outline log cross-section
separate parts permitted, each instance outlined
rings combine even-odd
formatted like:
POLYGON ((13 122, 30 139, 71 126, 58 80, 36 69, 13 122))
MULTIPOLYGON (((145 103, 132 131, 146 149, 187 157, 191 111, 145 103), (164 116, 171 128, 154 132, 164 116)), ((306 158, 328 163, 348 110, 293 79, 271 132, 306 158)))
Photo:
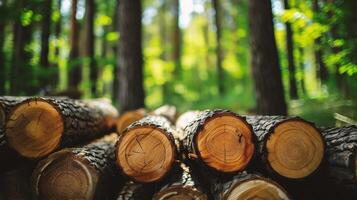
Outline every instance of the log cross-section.
POLYGON ((311 123, 296 117, 270 116, 247 116, 247 121, 252 125, 259 142, 258 147, 258 152, 261 157, 261 160, 268 170, 281 177, 292 179, 302 179, 310 175, 318 169, 323 159, 324 155, 325 143, 319 130, 311 123))
POLYGON ((113 198, 115 194, 113 189, 117 186, 115 183, 121 183, 118 180, 115 164, 115 143, 117 140, 117 134, 111 134, 89 144, 81 147, 64 149, 51 155, 47 158, 39 162, 32 175, 32 189, 37 199, 103 199, 113 198))
POLYGON ((123 131, 117 144, 117 151, 116 153, 117 163, 119 167, 125 175, 131 178, 135 181, 144 183, 157 181, 161 179, 170 171, 173 164, 176 159, 177 152, 176 151, 176 146, 173 135, 174 129, 169 121, 164 117, 151 115, 133 123, 123 131))
POLYGON ((190 160, 197 160, 199 164, 203 164, 203 166, 207 166, 215 171, 229 173, 236 172, 244 169, 249 163, 254 155, 255 147, 255 136, 250 125, 246 122, 245 118, 226 110, 218 110, 207 110, 200 112, 193 112, 185 114, 177 120, 176 126, 182 130, 183 146, 185 152, 190 160))
POLYGON ((117 116, 117 112, 115 108, 107 102, 89 101, 78 101, 69 99, 37 98, 28 99, 15 106, 10 113, 6 123, 5 131, 6 139, 10 146, 21 155, 24 157, 32 159, 42 158, 55 150, 59 147, 65 147, 74 145, 85 142, 103 135, 110 132, 114 126, 115 120, 117 116))

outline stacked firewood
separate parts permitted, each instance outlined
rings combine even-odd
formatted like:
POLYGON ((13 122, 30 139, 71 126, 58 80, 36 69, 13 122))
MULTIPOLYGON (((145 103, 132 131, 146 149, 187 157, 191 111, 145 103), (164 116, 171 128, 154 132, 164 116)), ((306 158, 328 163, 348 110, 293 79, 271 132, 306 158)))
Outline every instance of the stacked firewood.
POLYGON ((191 200, 284 199, 357 199, 357 127, 353 126, 338 128, 319 128, 312 123, 298 117, 270 116, 243 116, 233 112, 221 109, 185 112, 178 117, 174 106, 163 106, 151 112, 141 109, 124 113, 120 115, 110 102, 102 99, 92 100, 74 100, 63 97, 0 97, 0 189, 0 199, 96 199, 141 200, 149 199, 162 200, 191 200))

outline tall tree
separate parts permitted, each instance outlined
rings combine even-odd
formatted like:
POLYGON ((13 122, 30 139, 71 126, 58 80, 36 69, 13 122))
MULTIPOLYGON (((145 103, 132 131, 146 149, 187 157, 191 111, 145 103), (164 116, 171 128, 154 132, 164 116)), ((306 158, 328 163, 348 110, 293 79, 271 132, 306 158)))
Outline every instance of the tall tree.
MULTIPOLYGON (((60 13, 62 6, 62 0, 58 0, 57 3, 59 13, 59 17, 56 23, 55 28, 55 35, 57 40, 61 39, 60 38, 60 36, 62 28, 62 20, 61 11, 60 13)), ((58 58, 60 53, 60 47, 58 43, 58 41, 55 49, 55 54, 56 58, 58 58)))
MULTIPOLYGON (((159 9, 158 19, 159 23, 159 31, 160 39, 161 53, 160 57, 164 62, 166 65, 168 61, 168 48, 167 41, 168 43, 167 36, 168 38, 167 22, 166 18, 167 4, 166 0, 163 0, 159 9)), ((163 82, 162 88, 163 102, 168 102, 171 91, 169 86, 170 86, 169 80, 165 80, 164 84, 163 82)), ((173 42, 173 46, 174 56, 175 56, 176 46, 177 45, 175 39, 173 42)), ((176 57, 174 57, 175 64, 176 64, 175 68, 177 67, 177 63, 176 57)), ((177 71, 176 70, 178 69, 175 69, 173 74, 175 77, 177 71)), ((176 30, 173 31, 176 32, 176 30)))
POLYGON ((72 0, 71 15, 71 36, 70 44, 71 42, 71 47, 68 66, 69 66, 69 85, 71 88, 78 89, 78 87, 80 83, 82 74, 81 71, 80 65, 78 64, 79 52, 79 30, 78 23, 76 18, 77 10, 77 0, 72 0))
MULTIPOLYGON (((298 98, 297 88, 296 79, 296 69, 294 59, 294 50, 293 33, 292 28, 290 22, 286 22, 285 24, 286 28, 286 46, 288 59, 289 79, 289 88, 290 96, 293 100, 294 99, 298 98)), ((289 1, 288 0, 284 0, 284 6, 285 10, 286 10, 290 9, 289 1)))
POLYGON ((220 95, 224 94, 224 71, 222 66, 223 56, 221 40, 222 32, 221 12, 221 8, 220 1, 218 0, 212 0, 213 5, 215 12, 215 16, 216 36, 216 59, 217 75, 218 75, 217 79, 218 91, 220 95))
MULTIPOLYGON (((5 91, 6 75, 5 56, 4 50, 5 32, 5 18, 3 15, 3 14, 0 16, 2 16, 0 20, 0 95, 5 95, 5 91)), ((6 13, 6 0, 2 0, 0 6, 0 12, 3 13, 6 13)))
POLYGON ((94 28, 95 8, 95 0, 86 0, 87 23, 86 38, 86 55, 90 60, 90 64, 89 62, 90 68, 91 92, 92 96, 95 97, 97 96, 97 88, 98 70, 96 65, 95 54, 95 41, 94 28))
MULTIPOLYGON (((41 43, 40 62, 40 66, 45 69, 43 70, 46 71, 49 67, 49 61, 48 57, 49 53, 49 41, 51 24, 52 4, 52 0, 45 0, 42 5, 42 24, 41 31, 42 29, 41 36, 41 43)), ((50 81, 54 77, 49 76, 49 74, 46 74, 40 78, 43 80, 41 81, 44 87, 48 86, 48 85, 50 81)))
POLYGON ((179 24, 180 7, 179 0, 174 0, 173 7, 174 24, 173 37, 173 57, 175 64, 175 69, 174 74, 176 77, 176 78, 180 76, 181 70, 181 61, 182 37, 182 33, 179 24))
MULTIPOLYGON (((119 60, 116 60, 118 61, 114 64, 113 75, 114 73, 113 84, 113 88, 112 101, 116 104, 118 103, 119 97, 119 75, 118 77, 119 69, 119 60)), ((115 7, 113 15, 113 22, 112 27, 113 31, 119 32, 120 28, 119 27, 119 13, 118 15, 119 10, 120 0, 116 0, 115 5, 115 7)), ((118 55, 118 48, 120 44, 120 41, 117 45, 113 45, 113 51, 114 55, 118 55)))
POLYGON ((121 0, 119 6, 119 14, 118 12, 119 22, 120 42, 118 54, 119 64, 119 73, 115 75, 119 76, 119 100, 121 107, 121 111, 133 110, 144 106, 144 97, 145 97, 143 85, 143 65, 142 42, 142 27, 141 23, 142 13, 141 0, 121 0))
MULTIPOLYGON (((318 37, 314 42, 314 50, 315 64, 317 72, 317 76, 321 81, 322 83, 326 81, 328 76, 328 72, 325 64, 323 60, 323 54, 321 46, 321 37, 318 37)), ((318 20, 318 15, 320 11, 319 5, 319 1, 317 0, 313 0, 313 7, 314 17, 317 22, 318 20)))
POLYGON ((260 114, 269 114, 271 115, 276 114, 283 115, 287 114, 287 110, 282 82, 279 60, 275 37, 271 1, 269 0, 249 0, 248 3, 250 35, 251 63, 255 85, 257 104, 257 112, 260 114))

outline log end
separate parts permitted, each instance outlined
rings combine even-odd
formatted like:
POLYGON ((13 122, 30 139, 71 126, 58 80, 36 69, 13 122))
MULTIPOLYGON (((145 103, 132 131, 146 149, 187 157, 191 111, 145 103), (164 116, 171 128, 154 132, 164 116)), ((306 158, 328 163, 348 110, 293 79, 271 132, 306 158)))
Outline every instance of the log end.
POLYGON ((193 187, 187 186, 189 187, 176 186, 172 186, 162 190, 154 196, 153 200, 194 200, 208 200, 207 195, 193 187))
POLYGON ((142 127, 130 129, 122 135, 117 145, 117 163, 125 175, 126 175, 134 179, 135 181, 144 183, 158 181, 170 171, 175 159, 175 147, 167 135, 162 130, 149 126, 142 126, 142 127))
POLYGON ((6 124, 6 137, 11 147, 24 157, 34 159, 43 157, 54 151, 59 145, 62 134, 64 130, 64 123, 61 115, 53 105, 43 100, 36 99, 32 99, 17 105, 10 114, 6 124))
POLYGON ((254 154, 255 146, 251 126, 248 125, 243 118, 238 117, 233 114, 227 113, 223 115, 218 115, 209 120, 204 126, 198 134, 196 138, 197 149, 199 153, 199 156, 205 164, 221 172, 234 172, 242 170, 247 166, 254 154))
POLYGON ((132 123, 141 119, 144 117, 146 112, 145 109, 136 109, 138 110, 130 111, 126 112, 119 116, 119 117, 116 122, 116 129, 118 133, 120 133, 127 127, 132 123))
POLYGON ((254 178, 241 182, 240 182, 233 186, 231 190, 226 194, 224 199, 229 200, 240 200, 253 199, 276 200, 288 200, 290 199, 288 194, 287 193, 281 186, 274 182, 270 180, 262 178, 254 178))
POLYGON ((266 146, 267 150, 267 160, 272 169, 281 176, 293 179, 300 179, 308 176, 317 170, 323 159, 325 145, 320 132, 311 124, 302 120, 296 119, 285 121, 277 125, 267 140, 266 146))
POLYGON ((32 181, 33 191, 38 199, 92 199, 95 192, 95 187, 98 177, 95 170, 84 161, 73 157, 73 155, 69 152, 63 151, 54 154, 39 163, 32 175, 32 181))

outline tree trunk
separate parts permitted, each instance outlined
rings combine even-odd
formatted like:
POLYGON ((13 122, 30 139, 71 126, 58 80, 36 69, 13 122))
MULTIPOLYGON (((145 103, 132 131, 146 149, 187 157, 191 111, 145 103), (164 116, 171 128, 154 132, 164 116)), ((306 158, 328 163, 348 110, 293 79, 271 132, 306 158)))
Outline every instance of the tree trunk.
POLYGON ((117 197, 116 200, 152 200, 155 190, 155 184, 145 184, 135 183, 131 181, 128 182, 121 188, 117 197))
POLYGON ((90 61, 89 65, 90 69, 91 91, 92 97, 97 97, 97 88, 98 70, 96 65, 95 54, 95 43, 94 26, 95 10, 96 6, 95 4, 95 0, 87 0, 86 3, 87 20, 86 41, 86 55, 90 61))
MULTIPOLYGON (((55 34, 57 41, 61 40, 60 39, 60 36, 62 28, 62 19, 61 12, 59 12, 59 18, 56 24, 55 29, 55 34)), ((59 42, 57 42, 57 44, 55 50, 55 55, 58 60, 60 53, 60 49, 59 42)), ((62 7, 62 0, 58 0, 57 6, 59 7, 57 9, 60 11, 62 7)))
POLYGON ((305 86, 305 69, 304 52, 304 48, 302 47, 297 48, 299 49, 299 55, 300 53, 299 59, 299 63, 301 70, 302 75, 301 76, 300 84, 301 90, 303 94, 307 94, 305 86))
POLYGON ((211 170, 212 172, 225 173, 232 173, 245 169, 253 157, 255 149, 255 138, 251 127, 245 120, 245 118, 241 117, 234 113, 226 110, 206 110, 201 112, 191 112, 185 113, 179 117, 176 123, 176 127, 181 130, 180 135, 175 136, 181 141, 181 146, 186 157, 202 168, 211 170))
POLYGON ((206 195, 207 191, 199 181, 197 176, 193 174, 189 167, 183 164, 182 163, 180 167, 177 171, 177 174, 173 175, 168 180, 164 182, 159 192, 154 195, 153 200, 172 199, 186 199, 205 200, 209 199, 206 195))
MULTIPOLYGON (((288 63, 289 75, 290 97, 293 99, 297 99, 298 97, 296 79, 296 69, 294 61, 294 48, 293 33, 292 28, 290 22, 287 22, 285 23, 286 27, 286 44, 288 59, 288 63)), ((286 10, 290 9, 289 2, 289 0, 284 0, 284 6, 285 10, 286 10)))
POLYGON ((287 111, 282 82, 280 67, 277 48, 275 39, 271 1, 248 0, 249 10, 249 19, 250 35, 251 57, 252 55, 251 63, 255 85, 257 104, 257 110, 258 114, 277 114, 286 115, 287 111))
POLYGON ((133 123, 123 131, 116 147, 116 152, 117 164, 124 174, 134 180, 134 181, 143 183, 156 182, 162 179, 170 172, 175 160, 177 156, 175 141, 173 135, 175 130, 170 122, 164 117, 151 115, 133 123))
POLYGON ((118 137, 116 133, 114 133, 82 147, 71 148, 62 150, 50 155, 49 157, 39 163, 33 172, 32 177, 32 189, 37 199, 112 199, 115 195, 114 193, 119 185, 120 181, 115 164, 115 143, 118 137), (70 189, 65 189, 62 187, 68 184, 70 185, 70 189))
POLYGON ((145 97, 143 85, 143 65, 142 42, 142 28, 141 23, 142 15, 141 0, 122 0, 119 5, 119 24, 120 40, 118 60, 119 66, 119 71, 116 75, 119 79, 119 100, 121 108, 121 112, 144 107, 144 99, 145 97))
POLYGON ((77 90, 81 81, 82 75, 81 67, 78 62, 79 62, 78 57, 79 59, 79 27, 78 23, 76 19, 77 9, 77 0, 72 0, 71 17, 71 37, 70 41, 71 43, 71 47, 68 66, 67 68, 69 73, 69 87, 77 90))
POLYGON ((222 44, 221 40, 222 34, 222 26, 221 17, 222 19, 221 13, 221 9, 220 0, 212 0, 212 2, 215 12, 215 16, 216 36, 216 58, 217 76, 218 74, 217 81, 218 91, 219 95, 223 95, 225 91, 224 90, 224 70, 222 66, 223 59, 222 44))
MULTIPOLYGON (((0 95, 5 95, 5 86, 7 78, 6 73, 6 67, 4 47, 5 39, 5 32, 6 22, 5 24, 6 19, 1 19, 0 22, 0 95)), ((3 0, 1 5, 0 7, 0 11, 4 13, 6 12, 7 5, 5 4, 7 3, 6 0, 3 0)))
POLYGON ((182 41, 182 35, 181 30, 179 24, 180 4, 179 0, 174 0, 173 7, 174 5, 174 11, 173 13, 174 17, 174 21, 173 40, 173 58, 175 63, 174 76, 177 78, 181 76, 181 61, 182 41))
POLYGON ((237 174, 227 180, 220 180, 211 184, 211 190, 215 200, 230 199, 240 200, 251 199, 266 199, 283 200, 287 200, 291 199, 289 195, 284 188, 274 181, 257 174, 248 173, 245 171, 237 174))
POLYGON ((52 6, 52 0, 47 0, 45 1, 44 1, 42 9, 42 25, 41 30, 42 28, 41 39, 41 46, 40 59, 40 63, 41 67, 46 68, 50 67, 49 66, 49 62, 48 58, 49 52, 49 41, 51 24, 52 6))
POLYGON ((66 99, 40 98, 30 98, 15 106, 10 113, 7 120, 5 132, 7 141, 12 148, 25 158, 34 159, 42 158, 57 149, 63 147, 71 146, 85 142, 111 132, 113 130, 117 113, 116 109, 106 102, 98 100, 89 102, 66 99))
MULTIPOLYGON (((327 80, 328 74, 328 72, 325 64, 323 61, 323 55, 321 45, 321 36, 314 41, 314 48, 315 64, 317 72, 317 76, 321 81, 323 84, 327 80)), ((317 21, 317 15, 318 15, 320 11, 318 3, 318 0, 313 0, 313 9, 315 21, 317 21)))
POLYGON ((266 167, 261 170, 265 170, 270 174, 290 180, 295 180, 304 179, 318 170, 324 157, 324 150, 325 146, 324 141, 320 132, 313 124, 302 119, 294 117, 290 118, 281 116, 247 116, 247 122, 253 126, 253 129, 258 138, 257 156, 259 155, 260 162, 257 163, 257 167, 266 167))
MULTIPOLYGON (((112 100, 115 105, 119 104, 118 103, 119 97, 119 58, 115 63, 113 71, 114 76, 113 81, 113 85, 112 100)), ((113 27, 112 25, 113 31, 120 33, 119 30, 120 30, 119 25, 119 13, 118 15, 119 10, 120 0, 116 0, 115 9, 114 8, 113 19, 113 27)), ((119 41, 116 46, 115 44, 113 47, 113 54, 116 56, 118 56, 118 50, 120 43, 119 41)))

